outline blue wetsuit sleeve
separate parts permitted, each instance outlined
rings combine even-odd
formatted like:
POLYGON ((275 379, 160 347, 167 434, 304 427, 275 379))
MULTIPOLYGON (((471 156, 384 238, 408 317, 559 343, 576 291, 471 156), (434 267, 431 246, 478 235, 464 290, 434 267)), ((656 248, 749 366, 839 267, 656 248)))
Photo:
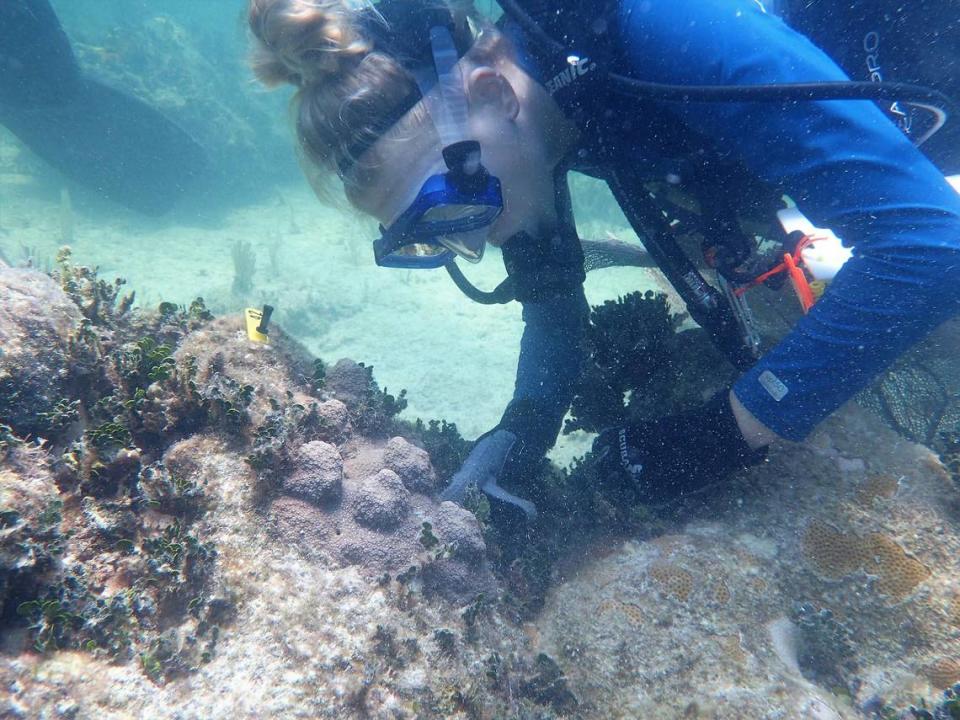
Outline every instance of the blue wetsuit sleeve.
MULTIPOLYGON (((742 161, 758 177, 781 188, 817 226, 830 228, 856 250, 823 297, 785 338, 735 384, 735 394, 756 417, 782 437, 802 440, 818 422, 859 391, 903 352, 946 319, 960 312, 960 199, 937 170, 873 104, 856 100, 833 102, 670 104, 669 109, 684 123, 742 161)), ((677 84, 755 84, 847 79, 826 55, 776 17, 763 12, 760 0, 627 0, 621 4, 621 28, 626 67, 618 69, 640 79, 677 84)))
POLYGON ((540 455, 553 446, 561 427, 562 420, 572 400, 584 359, 583 346, 585 330, 588 317, 588 306, 581 286, 571 293, 542 302, 526 302, 523 306, 524 329, 521 341, 514 395, 499 426, 513 431, 534 455, 540 455))

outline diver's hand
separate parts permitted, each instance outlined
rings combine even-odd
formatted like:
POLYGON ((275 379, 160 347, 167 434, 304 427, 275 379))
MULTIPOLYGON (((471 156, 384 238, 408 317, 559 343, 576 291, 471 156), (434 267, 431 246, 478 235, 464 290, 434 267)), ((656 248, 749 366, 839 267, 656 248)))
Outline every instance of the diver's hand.
POLYGON ((643 502, 654 504, 666 503, 715 483, 735 471, 762 461, 766 454, 764 449, 752 450, 742 435, 729 403, 729 390, 724 390, 703 405, 687 413, 665 417, 656 421, 605 429, 595 440, 593 448, 601 475, 606 480, 625 481, 637 490, 643 502))
POLYGON ((454 475, 449 485, 440 495, 440 499, 462 503, 468 488, 472 485, 492 497, 521 508, 529 520, 533 520, 537 513, 535 504, 513 495, 499 486, 498 483, 505 464, 517 440, 516 434, 503 429, 496 429, 479 438, 460 470, 454 475))

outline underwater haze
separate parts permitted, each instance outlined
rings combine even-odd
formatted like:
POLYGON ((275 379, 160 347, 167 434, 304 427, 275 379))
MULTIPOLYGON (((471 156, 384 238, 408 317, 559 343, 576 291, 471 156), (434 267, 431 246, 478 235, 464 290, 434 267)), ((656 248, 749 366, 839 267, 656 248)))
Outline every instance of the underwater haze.
MULTIPOLYGON (((654 262, 605 181, 571 172, 572 211, 586 256, 587 358, 556 445, 527 464, 505 460, 454 504, 439 497, 513 399, 524 323, 521 305, 472 303, 442 269, 386 269, 374 263, 379 223, 343 202, 319 201, 297 160, 288 86, 268 91, 253 77, 246 2, 234 0, 0 0, 0 405, 0 718, 229 720, 307 718, 542 720, 557 718, 876 720, 960 717, 960 319, 950 318, 799 442, 777 439, 757 462, 664 504, 649 502, 637 483, 613 480, 592 444, 608 428, 693 413, 740 376, 654 262), (497 482, 538 506, 536 520, 497 499, 497 482)), ((715 296, 726 302, 705 234, 707 208, 652 151, 642 191, 676 213, 662 217, 715 296)), ((786 262, 776 209, 796 209, 794 199, 751 180, 737 209, 754 260, 786 262)), ((774 347, 804 315, 794 285, 760 280, 746 297, 763 350, 774 347)), ((489 246, 481 263, 458 265, 475 286, 490 291, 507 277, 501 249, 489 246)), ((697 435, 672 437, 666 455, 696 454, 719 421, 697 435)), ((649 121, 672 135, 682 124, 680 111, 649 121)), ((935 147, 952 151, 957 126, 947 123, 935 147)), ((803 31, 827 38, 828 12, 803 31)), ((566 81, 588 66, 572 51, 566 81)), ((503 13, 494 2, 477 4, 489 19, 503 13)))
MULTIPOLYGON (((81 65, 92 75, 153 105, 184 129, 201 147, 209 166, 164 215, 155 218, 132 212, 50 167, 0 128, 3 139, 3 190, 0 209, 0 250, 13 263, 52 267, 58 247, 70 245, 78 262, 99 267, 103 278, 123 277, 137 293, 137 305, 153 308, 162 301, 187 303, 198 295, 218 314, 269 303, 276 307, 276 321, 324 358, 354 357, 376 367, 378 379, 391 388, 409 387, 413 415, 447 417, 472 437, 496 422, 511 393, 517 341, 520 333, 519 310, 481 308, 464 301, 443 273, 416 274, 379 272, 372 262, 376 224, 350 212, 329 210, 316 200, 297 165, 286 109, 289 91, 266 92, 254 79, 247 63, 249 46, 241 2, 98 3, 92 2, 54 2, 81 65), (459 354, 431 352, 440 338, 457 338, 473 365, 466 370, 459 354)), ((503 279, 494 259, 478 269, 489 286, 503 279)), ((143 143, 154 142, 150 127, 144 129, 143 143)), ((620 289, 634 288, 634 280, 625 280, 620 289)))

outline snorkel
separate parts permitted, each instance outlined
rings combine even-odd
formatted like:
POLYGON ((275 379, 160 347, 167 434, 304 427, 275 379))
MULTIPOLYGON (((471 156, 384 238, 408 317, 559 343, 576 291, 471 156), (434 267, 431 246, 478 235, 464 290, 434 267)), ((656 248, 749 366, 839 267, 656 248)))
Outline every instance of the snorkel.
MULTIPOLYGON (((467 102, 459 62, 472 43, 472 37, 465 21, 459 29, 451 11, 440 8, 424 8, 420 3, 397 0, 384 0, 368 13, 367 28, 376 45, 397 58, 414 78, 418 91, 408 96, 380 132, 380 136, 421 100, 440 139, 445 171, 432 174, 423 182, 413 200, 388 227, 380 226, 381 236, 373 242, 375 261, 381 267, 423 269, 443 267, 459 256, 472 263, 479 262, 483 255, 489 227, 504 211, 500 181, 489 173, 482 163, 480 143, 469 135, 467 102), (384 20, 392 32, 386 36, 384 20)), ((380 138, 372 137, 353 147, 339 166, 341 177, 349 173, 356 159, 380 138)))

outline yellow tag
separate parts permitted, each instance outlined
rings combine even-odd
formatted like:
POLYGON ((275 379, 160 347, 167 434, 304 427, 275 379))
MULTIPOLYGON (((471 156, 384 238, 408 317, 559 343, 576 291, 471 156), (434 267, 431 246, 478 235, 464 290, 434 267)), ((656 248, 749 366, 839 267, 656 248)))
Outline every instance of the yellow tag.
POLYGON ((825 281, 814 280, 809 283, 812 294, 815 300, 820 298, 823 294, 827 285, 825 281))
POLYGON ((262 320, 262 311, 254 308, 247 308, 245 311, 245 322, 248 339, 253 342, 264 343, 268 343, 270 338, 266 335, 257 330, 262 320))

